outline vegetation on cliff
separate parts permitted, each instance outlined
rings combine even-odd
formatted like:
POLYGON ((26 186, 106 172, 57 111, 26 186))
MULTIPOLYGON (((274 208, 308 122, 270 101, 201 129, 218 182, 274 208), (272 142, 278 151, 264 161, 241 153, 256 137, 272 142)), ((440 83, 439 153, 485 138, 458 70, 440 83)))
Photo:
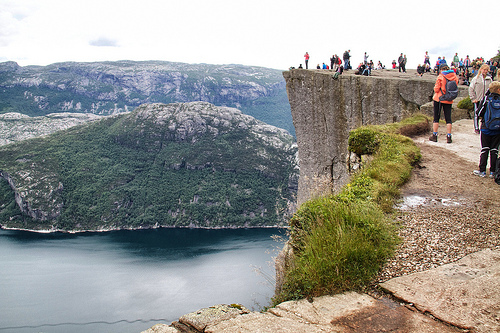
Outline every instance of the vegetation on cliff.
POLYGON ((0 187, 0 224, 7 227, 41 230, 101 230, 127 228, 172 227, 245 227, 282 225, 289 205, 293 201, 297 183, 296 148, 293 137, 285 131, 263 123, 234 109, 217 107, 209 103, 195 102, 191 103, 143 105, 134 111, 55 133, 47 137, 27 140, 0 147, 0 171, 5 180, 0 187), (16 205, 13 189, 18 198, 16 205))
POLYGON ((391 210, 399 193, 399 189, 409 178, 413 166, 421 157, 419 150, 410 138, 399 133, 416 133, 429 130, 429 119, 424 116, 417 116, 396 124, 361 127, 351 132, 349 139, 349 150, 361 155, 370 154, 374 158, 352 177, 350 183, 344 187, 340 193, 316 197, 304 203, 290 220, 290 244, 293 250, 293 255, 287 265, 280 293, 274 296, 273 303, 277 304, 283 301, 338 293, 349 290, 360 290, 370 282, 388 257, 392 254, 398 240, 396 227, 388 214, 391 210))

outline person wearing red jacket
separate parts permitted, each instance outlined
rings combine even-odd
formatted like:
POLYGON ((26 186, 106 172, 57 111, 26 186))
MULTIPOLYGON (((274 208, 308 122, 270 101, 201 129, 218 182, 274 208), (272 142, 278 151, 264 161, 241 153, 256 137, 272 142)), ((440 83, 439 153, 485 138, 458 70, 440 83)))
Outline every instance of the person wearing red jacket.
POLYGON ((434 103, 434 109, 433 132, 429 139, 431 141, 437 142, 438 136, 438 132, 441 109, 443 110, 446 123, 447 135, 447 143, 452 143, 451 130, 452 130, 451 109, 453 101, 441 100, 440 98, 446 91, 446 78, 450 81, 454 80, 458 84, 458 78, 455 72, 446 65, 441 65, 439 69, 440 73, 437 78, 435 83, 433 99, 434 103))

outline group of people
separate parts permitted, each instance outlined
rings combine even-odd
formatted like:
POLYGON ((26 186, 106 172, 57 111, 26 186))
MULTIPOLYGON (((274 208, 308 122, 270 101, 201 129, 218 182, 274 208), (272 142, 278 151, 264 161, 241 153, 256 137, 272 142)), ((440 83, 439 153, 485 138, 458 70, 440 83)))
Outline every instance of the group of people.
POLYGON ((407 59, 406 54, 401 53, 399 57, 398 56, 398 61, 394 60, 392 62, 392 69, 394 69, 398 68, 399 72, 403 72, 406 73, 406 69, 407 59))
MULTIPOLYGON (((494 79, 500 74, 497 69, 498 69, 498 62, 491 60, 486 63, 482 57, 478 57, 473 60, 467 55, 465 59, 459 57, 456 52, 449 67, 456 73, 459 78, 460 84, 466 85, 470 85, 471 81, 471 78, 476 77, 480 68, 483 64, 488 63, 489 67, 488 71, 490 76, 494 79)), ((439 74, 440 68, 443 65, 447 65, 447 62, 445 56, 439 57, 433 69, 433 72, 439 74)), ((426 60, 428 56, 426 51, 426 60)), ((430 65, 427 63, 426 68, 430 65)), ((430 71, 427 68, 426 71, 430 71)))
MULTIPOLYGON (((481 148, 478 169, 473 171, 473 174, 482 177, 488 176, 494 179, 500 185, 500 161, 498 158, 498 152, 500 144, 500 74, 497 67, 499 63, 492 59, 487 63, 481 63, 477 58, 474 65, 470 62, 464 62, 464 66, 463 71, 467 72, 470 67, 474 69, 475 74, 470 82, 468 90, 469 96, 474 106, 474 128, 476 133, 480 135, 481 148), (489 173, 486 172, 489 157, 489 173)), ((442 110, 444 114, 446 125, 447 139, 447 143, 452 143, 452 139, 451 132, 452 128, 451 113, 451 108, 454 98, 458 92, 458 88, 459 80, 456 67, 450 68, 445 62, 441 62, 438 69, 439 73, 434 86, 434 96, 433 94, 434 108, 433 132, 429 139, 431 141, 437 142, 438 138, 437 134, 439 126, 440 115, 442 110), (447 97, 454 92, 456 88, 456 94, 451 99, 447 97)), ((440 61, 445 60, 443 56, 440 61)), ((457 63, 455 58, 453 64, 457 63)))
MULTIPOLYGON (((343 53, 342 58, 336 54, 332 55, 329 65, 323 62, 322 65, 317 64, 316 69, 323 69, 332 70, 341 74, 342 74, 344 70, 348 70, 352 69, 350 59, 351 57, 349 49, 343 53)), ((369 60, 368 61, 369 57, 366 51, 365 53, 363 62, 357 67, 355 74, 364 75, 369 75, 373 69, 386 69, 379 60, 376 68, 374 65, 373 60, 369 60)), ((309 69, 309 62, 310 56, 307 51, 304 56, 305 64, 305 69, 309 69)), ((303 69, 302 63, 298 68, 303 69)))
MULTIPOLYGON (((471 60, 468 54, 465 59, 459 57, 456 52, 449 67, 445 57, 438 57, 433 71, 438 75, 434 85, 433 106, 433 132, 428 140, 438 142, 438 135, 439 121, 443 110, 446 126, 446 137, 447 143, 452 143, 452 128, 451 111, 453 100, 458 96, 458 84, 468 85, 469 96, 474 106, 474 124, 475 132, 480 135, 481 149, 478 170, 474 170, 473 174, 483 177, 490 176, 500 185, 500 161, 498 154, 500 143, 500 111, 498 117, 498 125, 492 125, 485 119, 494 105, 500 110, 500 77, 499 62, 492 59, 486 63, 482 57, 471 60), (488 158, 490 162, 489 174, 486 173, 488 158)), ((342 59, 336 54, 330 58, 330 66, 324 63, 322 67, 318 64, 316 69, 330 69, 341 73, 345 70, 352 69, 350 62, 350 50, 344 52, 342 59)), ((361 75, 369 75, 374 68, 374 62, 368 60, 369 56, 365 51, 363 62, 359 64, 355 73, 361 75)), ((431 65, 429 53, 425 52, 423 65, 419 64, 417 68, 417 74, 421 76, 425 73, 431 72, 431 65)), ((393 59, 392 68, 406 73, 407 56, 401 53, 397 62, 393 59)), ((309 54, 304 55, 306 67, 308 70, 309 54)), ((385 68, 379 60, 377 70, 385 68)))
MULTIPOLYGON (((325 69, 332 70, 336 72, 342 73, 344 69, 346 70, 351 68, 349 61, 350 57, 349 51, 344 52, 343 58, 341 58, 336 54, 332 55, 330 59, 330 65, 323 62, 322 65, 317 64, 316 69, 325 69)), ((305 69, 309 69, 309 60, 310 56, 307 51, 304 56, 305 64, 305 69)), ((303 68, 301 63, 298 68, 303 68)))

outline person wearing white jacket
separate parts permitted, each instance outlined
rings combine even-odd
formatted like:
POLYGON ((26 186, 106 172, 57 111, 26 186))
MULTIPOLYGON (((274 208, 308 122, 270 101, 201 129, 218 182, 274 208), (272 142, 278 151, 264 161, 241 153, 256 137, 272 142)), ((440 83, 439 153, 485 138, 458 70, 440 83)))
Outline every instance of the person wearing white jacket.
POLYGON ((489 75, 488 77, 489 67, 487 64, 483 64, 480 68, 477 75, 473 78, 470 84, 469 89, 469 96, 471 100, 474 104, 476 109, 478 107, 478 103, 483 99, 493 79, 489 75))

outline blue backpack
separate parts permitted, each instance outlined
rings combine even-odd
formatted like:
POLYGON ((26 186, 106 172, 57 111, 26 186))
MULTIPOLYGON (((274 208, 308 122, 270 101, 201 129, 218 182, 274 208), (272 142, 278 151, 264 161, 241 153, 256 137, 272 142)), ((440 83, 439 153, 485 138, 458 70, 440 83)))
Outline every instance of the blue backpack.
POLYGON ((444 93, 441 88, 442 95, 439 98, 440 101, 453 101, 458 95, 458 88, 457 84, 455 80, 448 80, 444 75, 444 77, 446 81, 445 87, 446 91, 444 93))
POLYGON ((500 131, 500 97, 497 95, 487 96, 484 117, 483 116, 485 127, 490 130, 500 131))

